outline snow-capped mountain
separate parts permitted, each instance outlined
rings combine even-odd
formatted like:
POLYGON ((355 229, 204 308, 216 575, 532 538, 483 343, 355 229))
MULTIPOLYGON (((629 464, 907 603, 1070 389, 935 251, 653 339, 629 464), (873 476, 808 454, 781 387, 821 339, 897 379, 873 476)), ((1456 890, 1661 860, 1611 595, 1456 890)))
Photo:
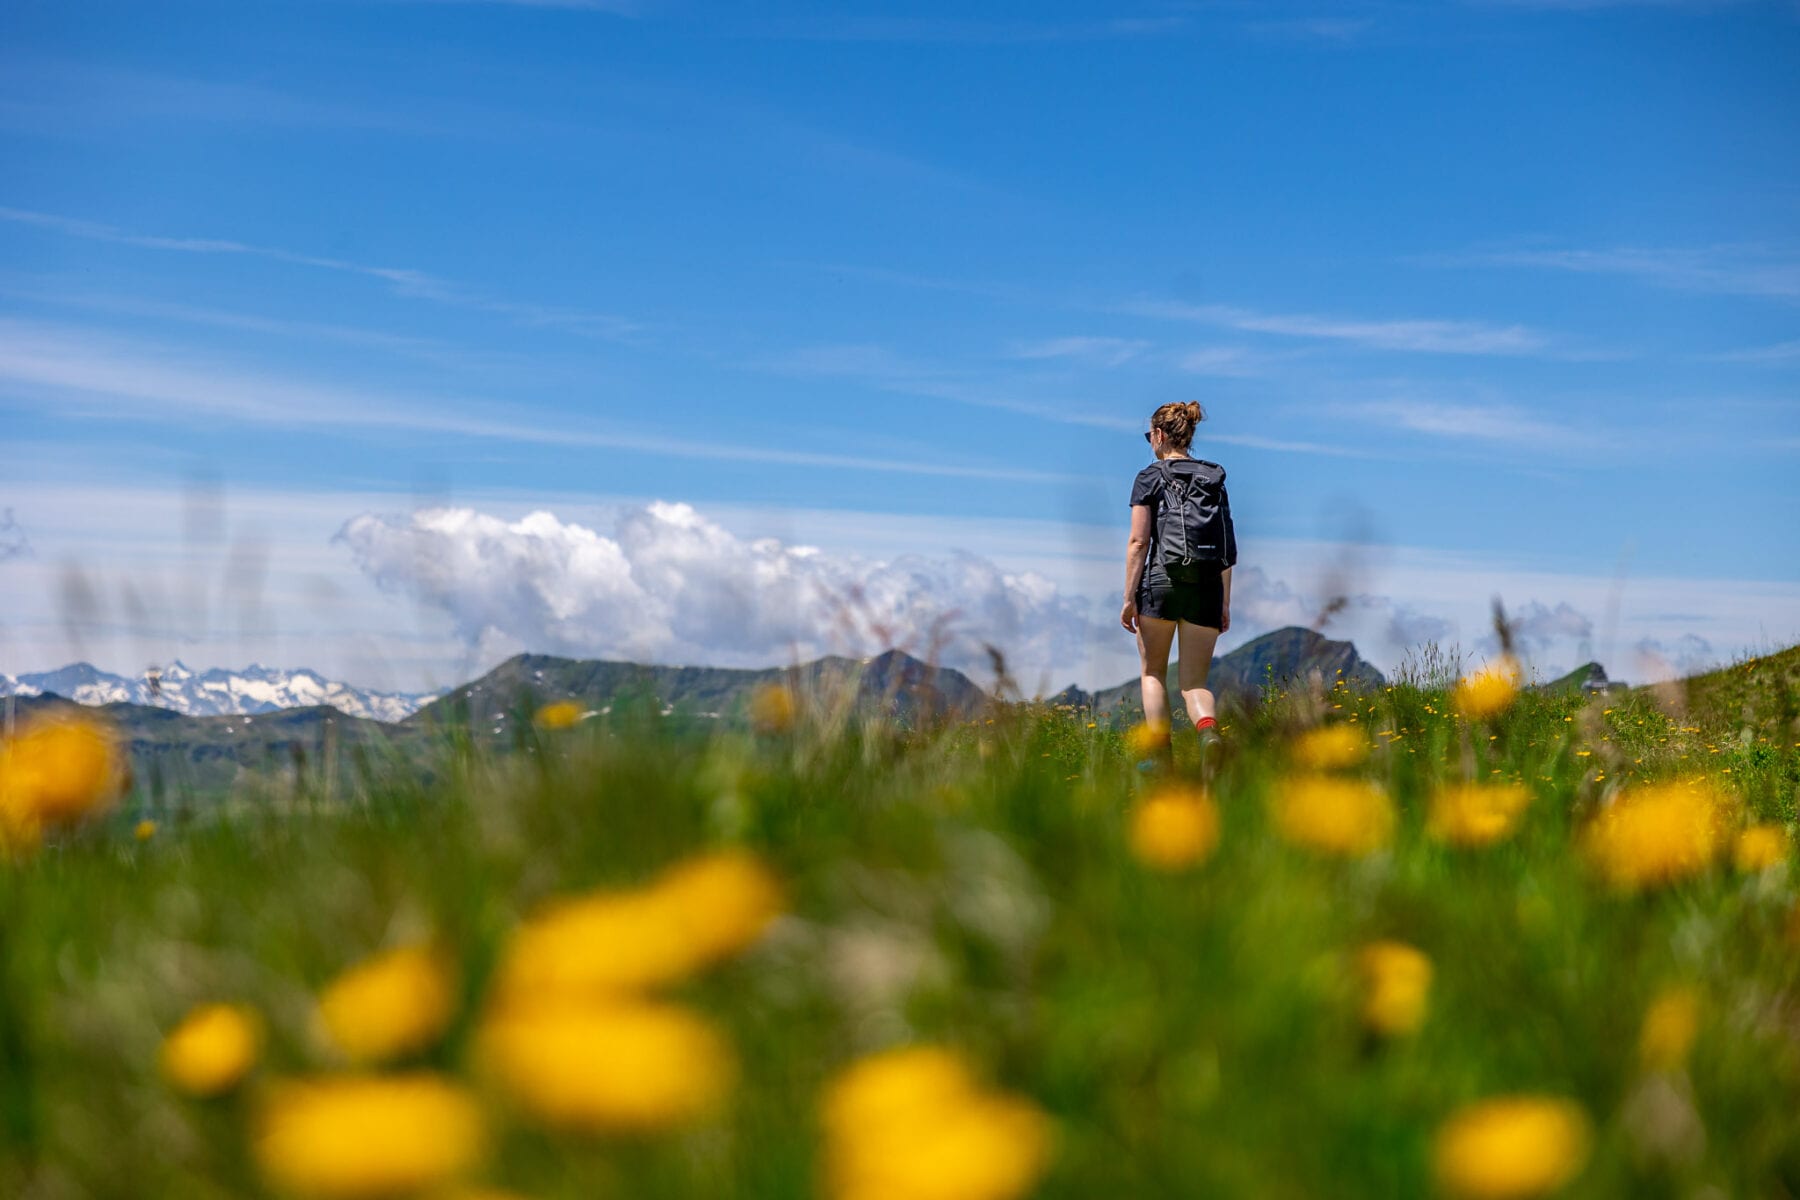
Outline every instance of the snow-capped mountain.
POLYGON ((72 664, 54 671, 22 674, 15 678, 0 673, 0 696, 52 693, 82 704, 95 705, 122 702, 168 708, 192 716, 240 715, 327 704, 348 715, 390 722, 403 719, 437 695, 374 692, 323 678, 311 670, 284 671, 255 664, 239 672, 215 668, 197 673, 178 661, 133 679, 105 672, 85 663, 72 664))

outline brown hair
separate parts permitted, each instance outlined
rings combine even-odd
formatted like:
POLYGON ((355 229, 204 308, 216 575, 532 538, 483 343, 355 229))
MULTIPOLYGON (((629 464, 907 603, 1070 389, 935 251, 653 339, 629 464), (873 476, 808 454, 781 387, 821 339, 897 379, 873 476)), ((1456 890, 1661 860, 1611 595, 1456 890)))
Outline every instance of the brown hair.
POLYGON ((1190 446, 1196 426, 1206 418, 1200 403, 1190 401, 1183 403, 1167 403, 1156 409, 1151 419, 1151 427, 1162 432, 1170 445, 1178 449, 1186 450, 1190 446))

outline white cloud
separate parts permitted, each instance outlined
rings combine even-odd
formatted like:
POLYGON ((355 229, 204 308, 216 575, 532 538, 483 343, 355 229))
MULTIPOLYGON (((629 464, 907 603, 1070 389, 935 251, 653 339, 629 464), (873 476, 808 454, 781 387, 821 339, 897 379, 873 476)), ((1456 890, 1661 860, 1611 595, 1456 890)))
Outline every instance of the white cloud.
POLYGON ((330 436, 353 436, 352 431, 379 430, 410 434, 437 434, 518 444, 609 448, 675 457, 749 461, 946 477, 1068 482, 1066 474, 995 465, 968 465, 693 441, 687 436, 599 426, 543 423, 542 412, 444 397, 399 398, 360 390, 313 384, 188 358, 76 329, 0 318, 0 382, 59 396, 64 417, 184 419, 215 428, 222 423, 312 431, 330 436))
POLYGON ((1365 403, 1353 407, 1357 414, 1400 429, 1446 437, 1537 446, 1568 446, 1588 440, 1575 430, 1540 420, 1508 405, 1459 405, 1424 401, 1392 400, 1365 403))
POLYGON ((1008 351, 1012 358, 1031 360, 1048 359, 1068 359, 1103 367, 1117 367, 1142 356, 1152 345, 1144 340, 1102 336, 1069 336, 1032 342, 1015 343, 1008 351))
POLYGON ((1600 249, 1576 248, 1498 251, 1448 259, 1452 265, 1479 265, 1557 270, 1574 273, 1628 276, 1666 287, 1707 292, 1792 299, 1800 297, 1800 259, 1792 252, 1757 246, 1727 246, 1693 248, 1619 247, 1600 249))
POLYGON ((1709 640, 1699 635, 1686 634, 1671 638, 1644 638, 1635 643, 1633 666, 1638 677, 1650 680, 1664 680, 1678 678, 1713 669, 1721 665, 1721 656, 1709 640))
POLYGON ((467 508, 427 508, 403 517, 365 514, 348 521, 336 538, 348 547, 358 568, 384 588, 449 615, 458 634, 473 646, 501 640, 543 652, 644 661, 749 666, 810 659, 824 653, 871 654, 893 645, 970 670, 986 664, 985 644, 997 645, 1013 661, 1070 670, 1084 659, 1090 628, 1085 604, 1033 572, 1008 572, 970 553, 877 560, 833 554, 771 538, 743 539, 684 504, 658 502, 623 510, 610 536, 540 510, 513 522, 467 508))
POLYGON ((54 214, 0 207, 0 221, 52 230, 72 237, 140 248, 191 254, 242 256, 363 277, 383 282, 395 295, 501 316, 526 327, 559 329, 576 335, 618 340, 641 330, 638 324, 618 316, 498 298, 413 268, 381 266, 216 238, 176 237, 140 234, 98 222, 54 214))
POLYGON ((1368 319, 1269 313, 1220 304, 1197 305, 1163 302, 1139 302, 1127 310, 1148 317, 1199 322, 1247 332, 1346 342, 1372 349, 1459 355, 1519 355, 1540 353, 1549 349, 1549 340, 1542 334, 1522 325, 1497 325, 1480 321, 1420 318, 1368 319))

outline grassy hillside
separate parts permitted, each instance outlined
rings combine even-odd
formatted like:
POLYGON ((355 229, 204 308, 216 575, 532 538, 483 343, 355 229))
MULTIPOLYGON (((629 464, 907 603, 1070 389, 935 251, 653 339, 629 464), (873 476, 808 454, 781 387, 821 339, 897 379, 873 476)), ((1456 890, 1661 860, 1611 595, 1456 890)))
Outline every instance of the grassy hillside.
MULTIPOLYGON (((1784 718, 1762 666, 1699 683, 1685 709, 1648 690, 1595 698, 1527 693, 1492 718, 1459 717, 1456 697, 1406 686, 1278 690, 1227 730, 1235 751, 1204 793, 1169 791, 1105 723, 1047 705, 906 725, 857 709, 802 705, 792 726, 758 734, 629 705, 560 731, 519 723, 503 756, 472 740, 430 750, 431 777, 374 764, 355 789, 328 794, 297 776, 259 803, 187 815, 172 805, 142 841, 123 812, 0 868, 0 1196, 273 1196, 329 1166, 354 1183, 405 1166, 418 1184, 456 1171, 527 1197, 794 1197, 849 1194, 859 1171, 963 1181, 968 1196, 1420 1196, 1461 1193, 1506 1171, 1535 1171, 1542 1191, 1583 1197, 1800 1194, 1800 955, 1796 884, 1790 854, 1800 747, 1754 732, 1784 718), (159 1062, 164 1038, 197 1004, 243 1004, 262 1028, 261 1051, 211 1099, 191 1096, 195 1053, 159 1062), (699 907, 671 910, 671 866, 723 848, 765 865, 780 898, 715 870, 699 907), (334 993, 331 982, 371 954, 425 947, 445 989, 374 985, 334 993), (428 1072, 429 1121, 392 1096, 369 1111, 284 1084, 335 1079, 339 1090, 428 1072), (979 1082, 951 1085, 936 1059, 888 1060, 843 1083, 852 1065, 900 1044, 944 1047, 979 1082), (349 1035, 367 1045, 405 1042, 343 1082, 349 1035), (318 1100, 317 1124, 294 1130, 296 1097, 318 1100), (1536 1099, 1508 1109, 1470 1107, 1518 1094, 1536 1099)), ((1177 772, 1193 767, 1191 734, 1173 745, 1177 772)))

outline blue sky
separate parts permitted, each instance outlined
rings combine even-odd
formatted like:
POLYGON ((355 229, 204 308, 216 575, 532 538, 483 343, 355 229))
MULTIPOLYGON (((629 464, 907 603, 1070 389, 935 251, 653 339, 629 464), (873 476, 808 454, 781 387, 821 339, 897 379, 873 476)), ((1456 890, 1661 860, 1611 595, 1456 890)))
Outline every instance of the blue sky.
MULTIPOLYGON (((1800 640, 1800 8, 1786 0, 945 5, 381 2, 92 4, 14 0, 0 15, 0 500, 13 513, 0 550, 0 672, 40 669, 80 655, 126 670, 176 656, 367 670, 374 638, 395 682, 439 682, 514 648, 752 661, 773 651, 734 643, 725 625, 621 641, 612 610, 545 623, 557 587, 610 586, 610 575, 567 574, 574 525, 617 543, 619 521, 653 500, 686 503, 738 545, 773 536, 858 564, 968 551, 1032 596, 1002 605, 1008 621, 1071 620, 1018 578, 1029 571, 1092 612, 1082 636, 1020 648, 1046 676, 1109 681, 1129 666, 1127 638, 1111 637, 1127 492, 1153 406, 1194 397, 1210 409, 1197 452, 1228 465, 1246 565, 1239 637, 1279 624, 1337 587, 1363 594, 1369 627, 1339 623, 1389 667, 1413 636, 1478 647, 1491 595, 1541 621, 1545 670, 1609 649, 1622 676, 1800 640), (524 608, 495 598, 518 579, 426 580, 332 535, 365 512, 402 524, 418 504, 453 504, 501 521, 494 545, 546 544, 510 526, 538 508, 559 521, 524 608), (182 523, 198 479, 227 505, 215 546, 182 523), (131 601, 196 585, 204 606, 131 601), (95 601, 70 615, 72 571, 95 601)), ((951 605, 977 626, 992 595, 951 605)))

